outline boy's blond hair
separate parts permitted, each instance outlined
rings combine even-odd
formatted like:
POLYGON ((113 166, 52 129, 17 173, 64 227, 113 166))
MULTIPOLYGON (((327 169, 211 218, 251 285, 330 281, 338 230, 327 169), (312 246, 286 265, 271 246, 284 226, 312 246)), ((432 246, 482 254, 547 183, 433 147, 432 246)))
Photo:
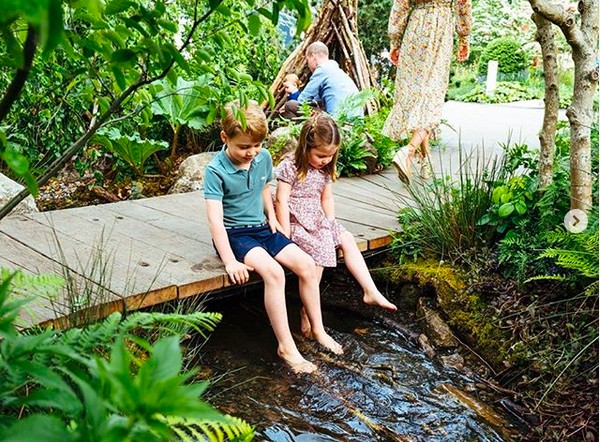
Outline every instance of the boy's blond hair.
POLYGON ((233 138, 241 133, 249 135, 253 141, 261 141, 266 138, 268 131, 267 119, 263 111, 257 103, 253 101, 249 102, 247 107, 240 107, 239 102, 236 101, 225 106, 225 117, 221 119, 221 127, 223 131, 229 138, 233 138), (246 120, 244 125, 234 116, 234 108, 243 114, 246 120))
POLYGON ((298 87, 300 87, 300 81, 298 75, 292 73, 286 75, 283 80, 283 84, 290 83, 292 83, 298 87))

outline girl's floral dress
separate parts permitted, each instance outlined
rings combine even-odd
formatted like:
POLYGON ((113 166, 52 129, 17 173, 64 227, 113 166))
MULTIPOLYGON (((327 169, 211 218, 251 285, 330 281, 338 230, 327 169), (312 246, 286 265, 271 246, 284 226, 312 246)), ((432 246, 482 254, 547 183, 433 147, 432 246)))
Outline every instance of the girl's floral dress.
POLYGON ((295 165, 292 158, 287 157, 283 159, 275 169, 274 172, 276 179, 292 186, 288 204, 290 213, 291 238, 298 246, 312 257, 318 266, 327 267, 335 267, 337 263, 336 249, 340 244, 340 234, 346 230, 337 220, 327 220, 321 202, 321 196, 327 184, 331 183, 331 178, 320 170, 311 168, 302 182, 298 179, 295 165))
POLYGON ((453 34, 455 29, 459 37, 467 37, 471 30, 471 0, 394 0, 389 20, 388 32, 392 48, 399 47, 399 55, 395 85, 394 104, 381 132, 396 141, 412 136, 414 130, 422 128, 432 131, 436 129, 441 120, 441 114, 449 79, 449 73, 453 47, 453 34))

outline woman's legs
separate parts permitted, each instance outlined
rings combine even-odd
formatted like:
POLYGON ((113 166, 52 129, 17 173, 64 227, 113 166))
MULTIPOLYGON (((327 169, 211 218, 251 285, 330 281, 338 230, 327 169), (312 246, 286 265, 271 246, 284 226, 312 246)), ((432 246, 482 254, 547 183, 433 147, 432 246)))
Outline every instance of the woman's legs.
POLYGON ((265 308, 278 343, 278 355, 295 373, 310 373, 316 371, 316 366, 305 359, 298 350, 292 336, 289 326, 285 298, 285 274, 282 268, 265 250, 259 247, 255 247, 248 252, 244 259, 244 263, 254 268, 264 281, 264 300, 265 308))
POLYGON ((290 244, 274 257, 277 261, 295 273, 299 279, 299 290, 301 299, 310 324, 310 332, 315 340, 331 351, 337 354, 342 354, 343 350, 340 344, 338 343, 329 335, 325 331, 322 319, 320 300, 319 279, 314 260, 295 244, 290 244))
POLYGON ((346 231, 340 235, 341 242, 340 246, 343 252, 344 262, 351 273, 360 285, 364 292, 363 300, 366 304, 379 306, 390 311, 396 311, 397 307, 386 299, 384 295, 378 290, 370 274, 369 270, 352 234, 346 231))

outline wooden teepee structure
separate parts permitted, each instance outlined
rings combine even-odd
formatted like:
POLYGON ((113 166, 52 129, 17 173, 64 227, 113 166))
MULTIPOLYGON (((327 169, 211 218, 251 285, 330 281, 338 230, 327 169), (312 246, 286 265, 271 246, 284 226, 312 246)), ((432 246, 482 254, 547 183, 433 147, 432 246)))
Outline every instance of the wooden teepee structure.
MULTIPOLYGON (((357 36, 357 14, 358 0, 324 0, 318 17, 309 27, 302 42, 288 57, 283 64, 270 89, 274 96, 276 104, 275 109, 279 109, 285 102, 287 98, 282 84, 284 76, 291 73, 297 74, 302 84, 306 84, 311 74, 305 59, 306 48, 315 41, 321 41, 327 45, 330 53, 330 58, 338 62, 341 68, 353 79, 359 90, 376 86, 376 82, 369 68, 362 45, 357 36)), ((367 105, 367 113, 372 114, 376 109, 376 103, 370 102, 367 105)))

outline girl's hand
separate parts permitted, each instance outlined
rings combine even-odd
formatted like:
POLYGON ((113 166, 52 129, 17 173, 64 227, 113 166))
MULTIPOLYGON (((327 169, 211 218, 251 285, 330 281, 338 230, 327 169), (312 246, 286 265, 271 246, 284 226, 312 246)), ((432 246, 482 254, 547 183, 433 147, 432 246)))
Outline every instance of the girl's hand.
POLYGON ((397 66, 398 62, 399 54, 399 48, 397 47, 393 48, 391 48, 389 54, 389 58, 391 62, 394 66, 397 66))
POLYGON ((459 40, 457 55, 457 61, 459 62, 463 62, 467 60, 469 56, 469 40, 461 37, 459 40))
POLYGON ((235 284, 243 284, 249 281, 249 271, 254 271, 254 268, 246 265, 238 261, 235 261, 225 266, 225 268, 227 273, 231 281, 235 284))

